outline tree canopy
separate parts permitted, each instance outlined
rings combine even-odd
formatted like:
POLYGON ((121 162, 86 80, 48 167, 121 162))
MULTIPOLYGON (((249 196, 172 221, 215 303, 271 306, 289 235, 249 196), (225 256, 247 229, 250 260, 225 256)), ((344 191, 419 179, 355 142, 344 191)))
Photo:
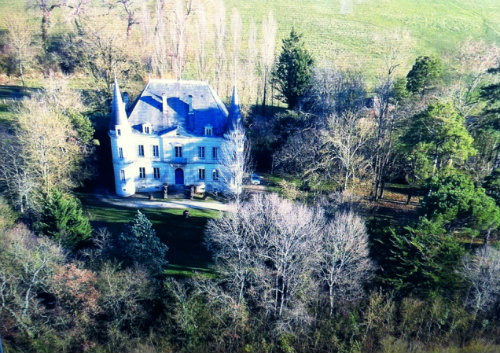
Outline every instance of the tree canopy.
POLYGON ((431 56, 421 56, 416 59, 415 63, 412 68, 407 75, 406 89, 412 93, 418 93, 423 94, 427 91, 432 88, 440 76, 442 72, 442 65, 439 59, 431 56))
POLYGON ((74 247, 80 242, 90 237, 92 229, 88 218, 84 216, 78 199, 69 195, 64 195, 57 189, 53 189, 46 199, 41 212, 40 219, 35 226, 39 233, 46 235, 60 241, 63 246, 70 247, 74 247))
POLYGON ((301 40, 302 35, 296 32, 292 29, 288 38, 283 39, 282 50, 272 74, 272 82, 274 86, 280 94, 281 99, 288 104, 289 109, 295 108, 298 103, 300 98, 304 95, 311 82, 312 68, 314 61, 310 53, 305 49, 304 44, 301 40))
POLYGON ((154 274, 158 274, 168 263, 165 258, 168 247, 158 238, 150 220, 142 212, 138 211, 135 217, 129 224, 126 231, 119 236, 119 247, 122 252, 121 255, 129 264, 136 263, 145 267, 154 274))

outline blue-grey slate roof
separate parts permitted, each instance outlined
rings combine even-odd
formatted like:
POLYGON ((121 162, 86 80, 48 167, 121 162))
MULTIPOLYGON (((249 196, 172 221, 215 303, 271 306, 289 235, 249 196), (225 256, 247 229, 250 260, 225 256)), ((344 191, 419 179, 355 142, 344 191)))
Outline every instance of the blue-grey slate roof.
POLYGON ((169 131, 176 127, 193 135, 203 135, 205 126, 209 125, 213 126, 213 135, 222 136, 228 124, 228 112, 225 106, 217 95, 211 88, 207 82, 199 81, 184 81, 151 79, 133 106, 128 121, 132 128, 140 130, 143 123, 150 123, 154 134, 169 131), (162 96, 165 92, 166 96, 167 106, 166 114, 163 113, 162 96), (189 115, 189 96, 192 96, 192 102, 194 114, 189 115))

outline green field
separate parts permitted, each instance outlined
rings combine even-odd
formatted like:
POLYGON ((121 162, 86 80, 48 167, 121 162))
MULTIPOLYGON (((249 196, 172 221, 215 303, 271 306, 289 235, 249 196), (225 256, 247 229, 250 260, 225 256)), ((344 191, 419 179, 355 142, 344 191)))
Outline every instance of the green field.
MULTIPOLYGON (((219 211, 190 209, 190 219, 184 219, 182 215, 184 209, 140 209, 153 224, 155 231, 162 241, 168 245, 169 249, 167 256, 170 265, 168 272, 172 274, 186 274, 196 272, 209 272, 212 263, 211 255, 203 245, 203 238, 205 226, 208 220, 219 216, 219 211)), ((88 214, 94 229, 105 227, 112 233, 116 235, 124 231, 126 224, 134 218, 137 210, 130 208, 116 206, 108 204, 88 194, 79 194, 78 196, 82 201, 85 210, 88 214)))
MULTIPOLYGON (((396 42, 394 34, 401 31, 407 33, 401 51, 406 60, 400 67, 400 73, 406 73, 417 55, 432 54, 447 56, 453 54, 458 44, 469 38, 477 40, 500 43, 500 0, 359 0, 346 0, 348 12, 341 13, 341 0, 303 0, 299 1, 281 0, 225 0, 227 17, 228 39, 228 48, 230 44, 230 17, 233 6, 240 11, 243 23, 243 47, 246 47, 246 34, 253 18, 256 23, 261 38, 261 22, 269 11, 273 12, 278 24, 277 53, 281 38, 287 35, 292 27, 303 33, 308 49, 312 51, 318 63, 322 64, 333 63, 339 66, 354 68, 362 71, 373 79, 384 67, 384 48, 396 42)), ((10 16, 21 13, 27 13, 24 9, 24 0, 0 0, 0 30, 5 27, 5 20, 10 16)), ((38 21, 33 21, 33 26, 38 26, 38 21)), ((205 2, 209 9, 212 2, 205 2)), ((33 17, 33 13, 27 15, 33 17)))
POLYGON ((470 1, 466 0, 378 0, 350 1, 352 12, 340 14, 341 0, 304 0, 300 1, 278 0, 226 0, 228 8, 236 7, 240 10, 244 22, 249 22, 252 17, 258 22, 272 9, 278 23, 278 37, 283 38, 292 27, 303 33, 307 46, 314 54, 318 62, 327 61, 343 66, 353 67, 364 71, 372 77, 385 65, 381 48, 392 42, 393 34, 401 30, 407 31, 413 44, 404 50, 410 59, 400 71, 406 72, 415 56, 426 54, 441 54, 446 55, 454 51, 457 45, 469 37, 475 40, 482 39, 488 42, 500 43, 500 0, 470 1))

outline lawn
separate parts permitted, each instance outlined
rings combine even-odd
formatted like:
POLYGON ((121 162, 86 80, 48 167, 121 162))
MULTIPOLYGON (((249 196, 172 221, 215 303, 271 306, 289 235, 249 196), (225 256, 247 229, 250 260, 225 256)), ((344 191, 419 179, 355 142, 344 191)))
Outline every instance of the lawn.
MULTIPOLYGON (((186 275, 194 272, 211 273, 211 267, 212 263, 211 256, 203 244, 204 229, 207 221, 220 215, 219 211, 190 209, 190 215, 189 219, 184 219, 183 214, 184 209, 140 209, 153 224, 153 226, 161 240, 167 244, 169 248, 167 258, 170 264, 168 273, 175 275, 186 275)), ((127 223, 134 218, 137 210, 135 209, 110 205, 89 194, 78 194, 94 228, 105 227, 113 234, 118 234, 124 230, 127 223)))

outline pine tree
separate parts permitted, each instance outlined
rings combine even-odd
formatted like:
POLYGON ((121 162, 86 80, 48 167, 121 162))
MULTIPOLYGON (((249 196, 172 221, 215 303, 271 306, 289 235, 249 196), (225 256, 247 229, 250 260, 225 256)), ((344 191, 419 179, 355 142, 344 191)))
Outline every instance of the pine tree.
POLYGON ((310 84, 312 73, 312 68, 314 61, 309 52, 305 49, 304 44, 301 40, 302 35, 296 33, 293 28, 289 37, 283 40, 282 51, 275 67, 272 73, 272 84, 280 94, 279 98, 283 99, 284 102, 288 104, 289 109, 294 109, 310 84))
POLYGON ((80 242, 90 237, 92 230, 88 218, 84 216, 79 202, 75 197, 68 195, 64 195, 57 189, 53 189, 44 204, 39 221, 35 224, 35 228, 39 233, 53 238, 61 242, 62 245, 70 248, 75 246, 80 242))
POLYGON ((406 77, 407 81, 406 88, 408 92, 424 94, 433 87, 433 86, 440 77, 442 72, 442 64, 437 58, 426 56, 419 56, 416 60, 412 68, 406 77))
POLYGON ((168 263, 165 258, 168 247, 161 242, 152 226, 151 221, 142 213, 138 210, 136 217, 129 224, 126 231, 119 236, 119 244, 124 260, 130 264, 137 263, 148 269, 151 273, 156 274, 160 272, 168 263))

